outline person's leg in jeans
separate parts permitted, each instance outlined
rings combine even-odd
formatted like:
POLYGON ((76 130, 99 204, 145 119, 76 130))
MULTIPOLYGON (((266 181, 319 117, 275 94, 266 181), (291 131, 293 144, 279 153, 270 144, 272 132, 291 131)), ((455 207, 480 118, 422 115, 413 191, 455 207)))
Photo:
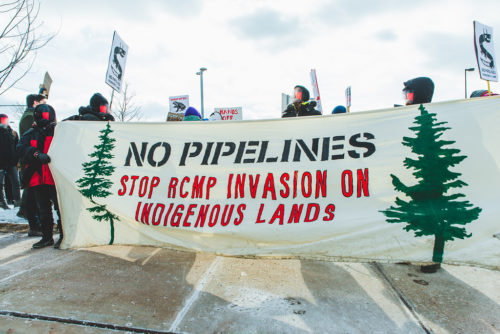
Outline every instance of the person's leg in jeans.
POLYGON ((41 185, 39 186, 33 187, 34 193, 39 214, 40 221, 42 226, 42 239, 38 242, 33 245, 33 248, 40 248, 53 245, 54 244, 53 237, 53 228, 54 222, 52 213, 51 200, 53 196, 53 191, 55 191, 55 187, 48 185, 41 185))
POLYGON ((20 206, 20 186, 19 175, 18 171, 17 166, 12 166, 7 169, 7 175, 9 178, 11 186, 12 192, 12 197, 14 204, 15 208, 20 206))

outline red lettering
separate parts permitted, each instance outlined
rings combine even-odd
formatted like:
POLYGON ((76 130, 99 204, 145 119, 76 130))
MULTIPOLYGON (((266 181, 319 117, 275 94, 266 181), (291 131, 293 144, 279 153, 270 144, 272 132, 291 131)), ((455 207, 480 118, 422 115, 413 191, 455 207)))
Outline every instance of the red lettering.
POLYGON ((290 178, 289 174, 287 173, 283 173, 280 178, 280 183, 284 186, 285 190, 286 191, 281 190, 280 193, 281 197, 284 198, 288 197, 289 195, 289 188, 287 183, 290 178))
POLYGON ((203 176, 200 178, 197 176, 195 176, 193 183, 192 195, 191 198, 202 198, 203 196, 203 186, 205 178, 205 176, 203 176))
POLYGON ((170 181, 168 193, 168 198, 175 198, 176 192, 176 187, 178 183, 178 178, 174 177, 172 177, 170 181))
POLYGON ((306 213, 304 221, 306 222, 310 222, 315 221, 318 217, 320 209, 319 205, 315 203, 311 203, 309 204, 308 204, 306 213), (315 209, 315 212, 313 217, 311 219, 310 214, 313 208, 315 209))
POLYGON ((297 205, 299 204, 293 204, 291 213, 289 218, 288 223, 291 223, 292 221, 295 223, 299 223, 301 215, 301 213, 303 208, 303 204, 297 205))
POLYGON ((189 217, 194 214, 193 208, 196 208, 197 206, 197 204, 190 204, 186 213, 186 216, 183 223, 183 226, 187 227, 191 226, 191 223, 188 222, 189 217))
POLYGON ((190 180, 190 178, 188 177, 184 177, 181 182, 180 186, 179 193, 181 197, 181 198, 185 198, 190 194, 187 191, 183 193, 183 189, 184 185, 185 182, 189 182, 190 180))
POLYGON ((268 173, 264 186, 262 198, 267 198, 267 192, 271 192, 272 199, 275 200, 276 200, 276 196, 274 184, 274 178, 272 173, 268 173))
POLYGON ((345 198, 346 197, 351 197, 353 193, 353 179, 352 172, 349 170, 344 170, 342 173, 341 182, 342 188, 342 192, 345 198), (347 185, 346 182, 346 175, 347 177, 347 185))
POLYGON ((368 182, 368 168, 365 168, 364 172, 360 169, 357 170, 357 179, 358 183, 357 192, 357 198, 361 197, 361 190, 363 190, 363 194, 365 197, 369 197, 368 182))
POLYGON ((195 227, 201 226, 199 227, 204 227, 204 225, 210 205, 201 205, 200 208, 196 223, 195 222, 195 227))
POLYGON ((296 198, 297 196, 297 185, 298 171, 294 171, 293 186, 293 198, 296 198))
POLYGON ((136 210, 135 219, 138 223, 139 221, 139 215, 142 202, 138 202, 136 210))
POLYGON ((254 181, 254 177, 253 175, 249 175, 249 179, 250 193, 252 198, 255 198, 259 181, 260 175, 261 174, 257 174, 254 181))
POLYGON ((279 219, 279 224, 282 225, 283 225, 284 213, 284 204, 280 204, 273 215, 270 221, 269 220, 269 224, 271 224, 277 219, 279 219))
POLYGON ((154 212, 153 213, 152 221, 152 225, 156 226, 160 224, 165 207, 165 205, 161 203, 158 203, 155 208, 154 212), (158 219, 155 219, 157 211, 160 207, 161 210, 159 216, 158 214, 158 219))
POLYGON ((329 221, 333 220, 334 216, 335 206, 334 204, 328 204, 325 210, 326 215, 327 216, 323 217, 323 221, 329 221))
POLYGON ((264 223, 265 221, 266 220, 262 220, 261 217, 264 206, 264 204, 260 204, 260 206, 257 219, 256 222, 257 223, 264 223))
POLYGON ((230 174, 229 175, 229 176, 227 188, 227 198, 231 198, 231 187, 232 183, 233 173, 232 173, 230 174))
POLYGON ((238 174, 236 178, 235 187, 235 198, 239 198, 238 197, 239 194, 239 197, 244 198, 244 187, 246 174, 238 174))
POLYGON ((240 204, 237 208, 237 212, 239 217, 234 220, 234 225, 238 226, 243 220, 244 217, 243 212, 246 208, 246 205, 244 204, 240 204))
POLYGON ((135 185, 136 180, 140 177, 135 175, 133 176, 131 176, 132 183, 131 188, 129 195, 131 196, 133 193, 133 192, 135 185))
POLYGON ((178 227, 179 227, 180 221, 182 218, 182 210, 184 209, 184 205, 181 204, 177 206, 173 213, 173 215, 171 219, 171 226, 178 227))
POLYGON ((217 179, 214 177, 209 177, 207 185, 207 192, 206 199, 210 199, 209 198, 210 189, 216 185, 217 179))
POLYGON ((305 172, 302 176, 301 185, 302 191, 302 195, 307 198, 311 196, 312 192, 312 176, 310 172, 305 172), (307 177, 307 181, 306 179, 307 177))
POLYGON ((212 227, 216 225, 218 218, 218 216, 220 212, 220 205, 218 204, 216 204, 212 209, 209 220, 209 227, 212 227), (213 217, 216 210, 215 218, 213 217))
POLYGON ((168 210, 166 215, 165 216, 164 222, 164 226, 167 226, 168 222, 168 218, 173 207, 173 203, 171 203, 168 210))
POLYGON ((230 222, 230 221, 234 207, 234 205, 225 205, 223 213, 221 219, 221 225, 223 226, 227 226, 230 222), (229 212, 227 212, 228 208, 229 206, 229 212))
POLYGON ((152 195, 153 189, 158 186, 160 182, 160 178, 156 177, 153 177, 151 183, 150 189, 148 197, 148 199, 150 199, 152 195))
POLYGON ((121 196, 123 196, 126 192, 126 184, 124 184, 128 181, 128 177, 129 176, 125 175, 121 178, 120 182, 122 186, 122 189, 118 191, 118 195, 121 196))
POLYGON ((149 179, 149 177, 145 176, 141 179, 139 189, 139 194, 138 192, 139 197, 144 197, 147 191, 147 186, 149 179))
POLYGON ((318 170, 316 173, 316 192, 315 197, 316 199, 320 197, 320 190, 321 192, 321 197, 327 197, 327 189, 326 185, 327 179, 327 170, 324 170, 322 174, 322 172, 318 170))
POLYGON ((151 208, 153 204, 154 203, 149 203, 151 204, 145 204, 143 207, 141 218, 141 222, 144 224, 149 225, 149 216, 151 208))

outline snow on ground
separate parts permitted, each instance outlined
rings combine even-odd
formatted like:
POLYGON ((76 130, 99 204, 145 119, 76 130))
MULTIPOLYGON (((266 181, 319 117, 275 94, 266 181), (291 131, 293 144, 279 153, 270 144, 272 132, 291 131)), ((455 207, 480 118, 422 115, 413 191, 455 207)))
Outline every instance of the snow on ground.
POLYGON ((18 217, 17 214, 19 208, 15 208, 14 209, 12 205, 10 205, 11 209, 7 210, 3 209, 0 209, 0 223, 11 223, 22 224, 26 224, 28 223, 26 219, 18 217))

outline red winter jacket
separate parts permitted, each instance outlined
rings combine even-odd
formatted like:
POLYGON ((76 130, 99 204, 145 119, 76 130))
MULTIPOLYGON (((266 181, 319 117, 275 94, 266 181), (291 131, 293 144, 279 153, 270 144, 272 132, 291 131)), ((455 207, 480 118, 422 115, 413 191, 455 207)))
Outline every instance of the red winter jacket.
POLYGON ((22 188, 33 187, 40 185, 55 185, 53 177, 49 168, 48 164, 42 164, 39 160, 35 158, 36 152, 48 154, 47 153, 53 138, 53 129, 46 129, 35 127, 25 133, 21 138, 17 147, 21 163, 25 169, 22 174, 22 188))

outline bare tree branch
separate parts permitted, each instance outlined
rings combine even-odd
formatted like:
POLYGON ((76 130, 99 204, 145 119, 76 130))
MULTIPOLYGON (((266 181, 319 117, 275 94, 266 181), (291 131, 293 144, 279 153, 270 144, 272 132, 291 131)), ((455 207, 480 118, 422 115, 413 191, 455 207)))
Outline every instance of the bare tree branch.
POLYGON ((141 110, 141 107, 136 105, 132 100, 135 98, 135 94, 129 92, 128 87, 130 86, 126 82, 121 96, 118 100, 117 106, 117 110, 111 110, 112 115, 119 121, 125 122, 134 120, 138 121, 142 118, 143 114, 141 110))
POLYGON ((36 57, 36 52, 50 42, 55 35, 38 35, 37 31, 41 28, 42 24, 38 19, 40 7, 39 0, 12 0, 8 3, 0 4, 0 21, 6 22, 4 26, 0 28, 0 96, 13 86, 20 80, 30 71, 36 57), (23 67, 24 64, 28 65, 23 67))

